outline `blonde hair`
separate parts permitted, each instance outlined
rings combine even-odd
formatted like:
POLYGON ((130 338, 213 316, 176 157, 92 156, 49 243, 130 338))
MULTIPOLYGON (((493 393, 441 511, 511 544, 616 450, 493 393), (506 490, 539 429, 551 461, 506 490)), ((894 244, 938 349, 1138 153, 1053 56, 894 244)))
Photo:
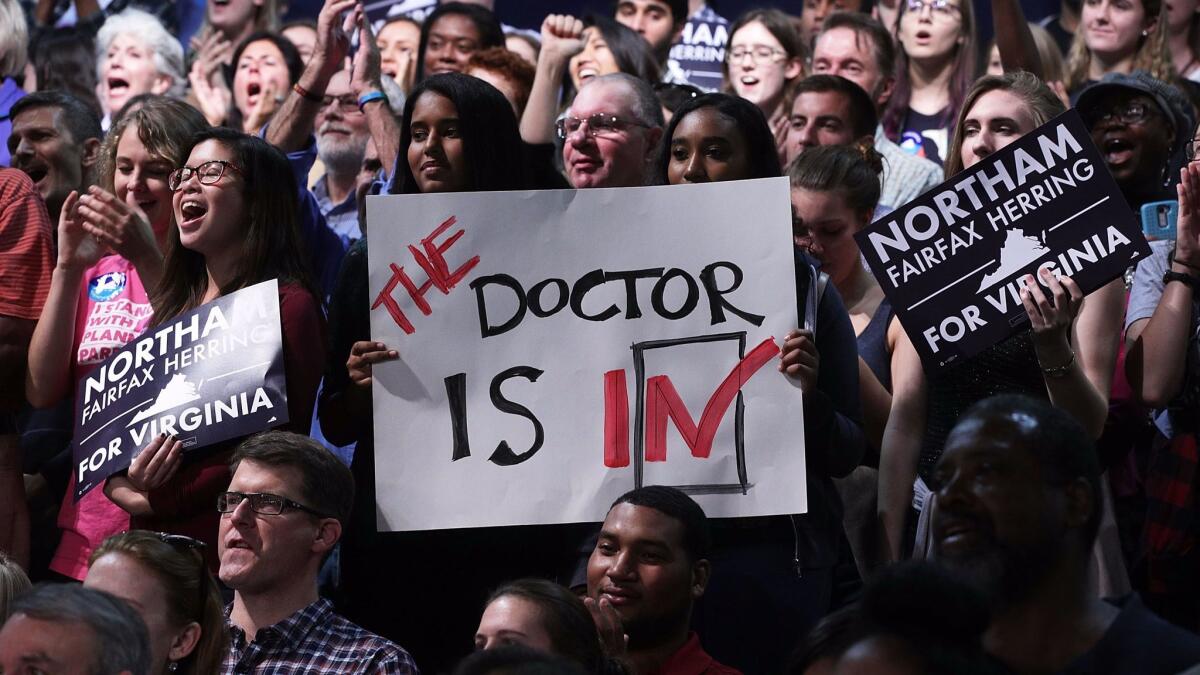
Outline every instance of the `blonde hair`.
MULTIPOLYGON (((12 604, 15 598, 27 591, 31 588, 31 582, 23 569, 14 561, 2 552, 0 552, 0 626, 4 623, 10 615, 12 604)), ((1 5, 8 0, 0 0, 1 5)))
POLYGON ((962 162, 963 122, 978 100, 985 94, 992 91, 1006 91, 1022 99, 1029 108, 1036 126, 1040 126, 1065 110, 1061 101, 1045 82, 1027 71, 1015 71, 999 75, 987 75, 978 79, 965 98, 954 131, 949 150, 945 158, 945 176, 949 178, 962 171, 964 167, 962 162))
POLYGON ((28 30, 24 13, 16 0, 0 0, 0 77, 19 75, 23 72, 27 59, 28 37, 28 30))
POLYGON ((1046 82, 1061 82, 1065 75, 1065 63, 1062 53, 1052 35, 1044 27, 1031 22, 1029 25, 1042 68, 1042 79, 1046 82))
MULTIPOLYGON (((1147 34, 1139 37, 1139 41, 1130 72, 1143 69, 1156 79, 1166 82, 1171 82, 1175 76, 1174 64, 1169 53, 1167 42, 1167 20, 1164 3, 1160 0, 1138 0, 1142 5, 1144 12, 1143 23, 1154 19, 1154 26, 1147 30, 1147 34)), ((1086 44, 1081 26, 1073 41, 1068 55, 1064 83, 1068 91, 1075 91, 1089 81, 1092 55, 1086 44)))

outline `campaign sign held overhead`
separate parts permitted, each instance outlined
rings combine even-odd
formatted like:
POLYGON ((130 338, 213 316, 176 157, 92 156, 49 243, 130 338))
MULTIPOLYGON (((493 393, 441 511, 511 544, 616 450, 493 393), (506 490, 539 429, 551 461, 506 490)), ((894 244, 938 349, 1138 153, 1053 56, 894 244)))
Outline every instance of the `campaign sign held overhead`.
POLYGON ((128 467, 132 458, 160 432, 177 436, 186 452, 286 423, 288 419, 277 283, 272 279, 214 300, 150 330, 122 348, 81 379, 77 389, 73 454, 77 500, 111 475, 128 467))
POLYGON ((1039 271, 1048 269, 1056 276, 1070 276, 1086 295, 1120 275, 1150 251, 1133 213, 1107 169, 1079 115, 1071 109, 854 235, 862 252, 928 369, 935 370, 962 362, 1014 334, 1029 321, 1019 295, 1030 273, 1045 285, 1039 271))

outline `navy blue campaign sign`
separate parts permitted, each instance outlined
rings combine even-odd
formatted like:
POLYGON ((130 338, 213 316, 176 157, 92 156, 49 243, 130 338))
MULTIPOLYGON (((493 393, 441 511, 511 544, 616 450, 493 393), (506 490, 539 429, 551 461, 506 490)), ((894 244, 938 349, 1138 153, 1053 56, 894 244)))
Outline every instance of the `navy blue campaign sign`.
POLYGON ((76 501, 115 472, 127 469, 132 458, 159 433, 176 434, 186 452, 286 423, 288 418, 277 282, 271 279, 209 302, 143 334, 112 355, 78 383, 72 465, 76 481, 76 501))
POLYGON ((1120 275, 1150 251, 1136 218, 1107 169, 1078 113, 1070 110, 855 234, 859 247, 929 372, 960 363, 1014 334, 1029 321, 1019 296, 1027 274, 1038 276, 1043 268, 1072 278, 1086 295, 1120 275))

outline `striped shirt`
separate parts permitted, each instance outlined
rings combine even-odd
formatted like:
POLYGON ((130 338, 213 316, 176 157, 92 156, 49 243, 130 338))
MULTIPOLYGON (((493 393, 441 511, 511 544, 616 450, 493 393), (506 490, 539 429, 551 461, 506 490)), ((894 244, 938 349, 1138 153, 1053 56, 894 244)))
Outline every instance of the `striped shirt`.
POLYGON ((251 674, 296 675, 304 673, 374 674, 379 673, 409 675, 419 675, 419 670, 410 655, 397 645, 367 631, 336 614, 328 600, 320 599, 280 622, 258 630, 252 642, 247 642, 245 632, 228 621, 232 606, 226 608, 226 620, 231 636, 231 648, 222 668, 224 674, 251 674))
POLYGON ((37 320, 48 295, 54 263, 52 227, 45 204, 30 178, 21 170, 0 168, 0 315, 21 319, 37 320))

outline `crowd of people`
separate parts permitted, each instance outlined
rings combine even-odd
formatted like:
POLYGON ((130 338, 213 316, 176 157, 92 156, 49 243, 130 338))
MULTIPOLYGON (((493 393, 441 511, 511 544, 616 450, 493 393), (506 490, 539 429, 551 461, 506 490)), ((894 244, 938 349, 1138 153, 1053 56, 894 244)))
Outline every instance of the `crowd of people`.
POLYGON ((1064 0, 1042 24, 1028 23, 1018 0, 809 0, 724 18, 705 0, 616 0, 598 15, 549 14, 536 30, 502 25, 491 2, 325 0, 289 23, 278 0, 0 0, 0 673, 511 673, 617 675, 928 673, 1200 673, 1200 26, 1196 0, 1064 0), (602 524, 377 533, 371 369, 401 356, 371 336, 366 204, 370 195, 660 186, 785 176, 790 184, 798 327, 782 339, 779 370, 803 391, 806 514, 710 519, 695 499, 672 487, 642 486, 615 500, 602 524), (1177 220, 1169 237, 1150 237, 1151 255, 1086 296, 1069 276, 1028 277, 1019 298, 1029 322, 1007 339, 948 369, 926 368, 853 235, 1073 107, 1132 211, 1169 202, 1177 220), (289 421, 283 427, 189 451, 175 434, 153 436, 123 470, 77 500, 71 450, 78 381, 143 333, 210 302, 272 278, 277 281, 289 421), (707 71, 690 38, 722 35, 707 71), (996 35, 982 42, 975 13, 988 11, 996 35))

